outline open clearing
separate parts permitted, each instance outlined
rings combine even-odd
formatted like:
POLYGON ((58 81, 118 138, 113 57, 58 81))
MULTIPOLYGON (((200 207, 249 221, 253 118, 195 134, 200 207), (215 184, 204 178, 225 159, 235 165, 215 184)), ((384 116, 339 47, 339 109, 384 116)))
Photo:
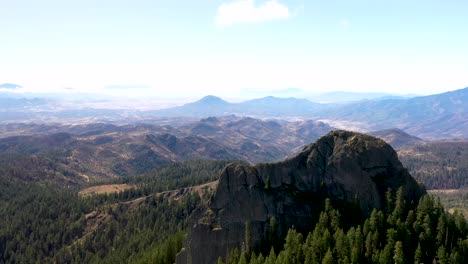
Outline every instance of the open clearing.
POLYGON ((428 190, 428 193, 439 197, 441 202, 448 211, 452 213, 456 210, 464 214, 468 220, 468 188, 462 188, 460 189, 446 189, 428 190))
POLYGON ((124 184, 108 184, 110 185, 105 185, 95 186, 84 189, 78 193, 80 196, 84 196, 100 194, 106 194, 115 193, 134 188, 136 187, 134 185, 124 184))
POLYGON ((468 189, 435 189, 433 190, 429 190, 427 191, 431 194, 463 194, 468 193, 468 189))

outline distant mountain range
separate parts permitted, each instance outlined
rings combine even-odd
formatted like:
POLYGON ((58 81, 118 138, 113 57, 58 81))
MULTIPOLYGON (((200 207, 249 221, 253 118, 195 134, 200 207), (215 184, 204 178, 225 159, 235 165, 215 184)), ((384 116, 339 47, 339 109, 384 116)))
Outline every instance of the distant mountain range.
MULTIPOLYGON (((107 122, 111 121, 128 123, 137 122, 157 118, 204 118, 218 116, 238 115, 259 118, 278 118, 298 120, 321 120, 335 127, 342 129, 365 131, 373 131, 394 128, 398 128, 418 137, 423 138, 468 138, 468 88, 434 95, 409 98, 382 97, 343 104, 323 104, 304 99, 292 98, 282 98, 270 96, 236 103, 229 102, 215 96, 206 96, 197 101, 175 107, 157 110, 143 111, 132 109, 117 109, 95 108, 85 105, 81 108, 76 103, 73 107, 43 99, 32 99, 0 97, 0 121, 7 122, 28 121, 61 122, 68 120, 91 122, 107 122)), ((328 95, 349 98, 344 92, 336 92, 328 95)), ((385 94, 373 94, 376 96, 385 94)))
POLYGON ((204 97, 198 101, 190 103, 177 107, 147 112, 150 114, 165 116, 195 116, 200 117, 219 116, 233 114, 268 117, 283 116, 302 116, 306 114, 311 114, 315 112, 329 107, 328 105, 316 103, 310 101, 306 99, 288 98, 281 98, 270 96, 258 99, 255 99, 239 103, 231 103, 215 96, 210 95, 204 97))
MULTIPOLYGON (((323 104, 315 103, 305 99, 268 97, 246 101, 241 103, 230 103, 214 96, 207 96, 195 102, 172 108, 148 112, 148 114, 164 116, 188 116, 205 117, 235 114, 262 117, 293 117, 339 121, 354 122, 364 130, 379 130, 391 128, 399 128, 420 137, 431 138, 439 138, 468 137, 468 88, 429 96, 416 97, 407 99, 399 98, 368 100, 339 105, 333 104, 323 104)), ((348 128, 344 126, 339 128, 348 128)))
POLYGON ((0 107, 1 105, 0 111, 3 111, 11 109, 20 109, 29 107, 42 106, 48 104, 48 100, 40 98, 36 98, 30 99, 22 98, 0 97, 0 107))
POLYGON ((15 89, 22 88, 22 86, 16 84, 6 83, 2 83, 4 84, 0 84, 0 88, 9 89, 15 89))
POLYGON ((411 134, 421 137, 436 138, 458 137, 461 138, 468 137, 468 88, 458 90, 435 95, 418 97, 407 99, 370 100, 337 107, 316 113, 315 117, 337 120, 343 120, 361 122, 365 122, 373 129, 382 129, 394 127, 400 128, 411 134))
POLYGON ((386 93, 360 93, 341 91, 337 91, 335 92, 330 92, 317 95, 309 96, 308 99, 314 102, 325 103, 347 103, 365 100, 375 100, 396 99, 407 99, 412 97, 416 97, 418 95, 407 94, 409 95, 397 95, 386 93))
POLYGON ((267 91, 257 90, 248 89, 241 91, 240 95, 247 98, 259 98, 267 96, 274 96, 284 98, 288 98, 292 97, 299 98, 306 98, 313 102, 324 103, 347 103, 355 101, 368 100, 374 100, 394 98, 406 98, 415 97, 418 95, 412 94, 406 94, 404 95, 387 93, 377 92, 358 92, 342 91, 338 91, 319 93, 311 93, 298 88, 286 88, 288 89, 272 90, 267 91))

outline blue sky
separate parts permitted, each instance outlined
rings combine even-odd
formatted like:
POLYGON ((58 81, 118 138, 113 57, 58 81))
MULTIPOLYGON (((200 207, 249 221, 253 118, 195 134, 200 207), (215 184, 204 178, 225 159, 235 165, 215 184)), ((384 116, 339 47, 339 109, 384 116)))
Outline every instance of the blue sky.
POLYGON ((147 0, 40 0, 0 0, 0 83, 12 83, 22 85, 16 92, 42 92, 93 93, 140 97, 189 97, 214 94, 226 97, 237 97, 249 90, 272 92, 292 88, 302 89, 306 93, 318 93, 338 90, 343 91, 429 94, 468 87, 468 1, 403 0, 351 0, 303 1, 299 0, 169 1, 147 0))

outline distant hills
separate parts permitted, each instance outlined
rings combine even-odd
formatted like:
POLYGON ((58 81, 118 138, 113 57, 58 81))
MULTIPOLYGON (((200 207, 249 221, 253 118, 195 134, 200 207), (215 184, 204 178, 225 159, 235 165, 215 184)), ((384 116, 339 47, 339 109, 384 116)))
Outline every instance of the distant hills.
MULTIPOLYGON (((14 171, 18 177, 26 181, 52 181, 64 185, 76 185, 81 186, 90 182, 114 179, 120 176, 138 175, 174 162, 198 159, 223 160, 242 160, 252 163, 277 161, 301 152, 307 144, 335 129, 324 123, 311 120, 301 121, 290 121, 279 119, 260 119, 231 115, 226 116, 204 118, 199 120, 183 119, 170 124, 163 124, 163 119, 144 124, 117 125, 101 123, 82 125, 38 124, 16 124, 0 125, 0 167, 9 171, 14 171)), ((417 180, 424 183, 430 189, 466 187, 468 183, 466 178, 468 151, 467 140, 424 140, 399 129, 395 128, 369 132, 368 134, 382 139, 398 151, 398 155, 404 165, 417 180)))
POLYGON ((0 139, 0 166, 21 172, 18 177, 30 177, 26 181, 36 181, 49 180, 65 185, 82 185, 89 181, 100 181, 117 177, 140 174, 172 162, 200 159, 221 160, 242 160, 254 163, 261 162, 277 161, 299 151, 305 145, 333 129, 324 123, 312 121, 298 121, 294 122, 256 119, 247 117, 227 116, 216 118, 208 118, 193 122, 182 123, 177 126, 146 124, 118 126, 107 124, 96 124, 72 126, 23 124, 2 126, 0 130, 9 135, 22 133, 25 135, 8 137, 0 139), (52 131, 49 135, 43 131, 52 131))

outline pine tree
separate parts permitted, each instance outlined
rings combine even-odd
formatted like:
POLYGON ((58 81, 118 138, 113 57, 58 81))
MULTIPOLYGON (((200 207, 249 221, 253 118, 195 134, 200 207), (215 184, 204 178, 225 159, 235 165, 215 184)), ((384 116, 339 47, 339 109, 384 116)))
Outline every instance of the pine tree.
POLYGON ((459 263, 463 263, 462 260, 462 259, 460 255, 458 252, 459 251, 453 251, 450 256, 450 260, 449 263, 454 263, 452 264, 459 263))
POLYGON ((364 237, 367 237, 368 233, 372 231, 370 225, 370 219, 366 219, 363 226, 363 233, 364 237))
POLYGON ((437 228, 437 232, 436 241, 439 246, 443 245, 444 246, 446 245, 445 240, 446 240, 447 222, 446 214, 444 213, 442 213, 439 218, 438 221, 437 228))
POLYGON ((290 229, 286 237, 286 242, 284 247, 284 251, 288 259, 289 264, 290 263, 303 263, 304 259, 302 252, 303 239, 302 234, 297 232, 293 229, 290 229))
POLYGON ((374 253, 375 249, 373 243, 373 233, 371 232, 369 232, 366 237, 365 244, 365 257, 369 263, 370 262, 372 261, 372 257, 374 253))
POLYGON ((319 250, 313 248, 316 247, 316 243, 314 240, 314 235, 316 232, 316 227, 313 233, 309 233, 303 245, 304 263, 307 264, 311 264, 316 263, 315 258, 316 260, 316 253, 313 253, 319 250))
POLYGON ((402 217, 403 218, 405 210, 405 205, 404 192, 403 187, 399 187, 396 193, 395 204, 395 205, 394 209, 392 213, 393 218, 396 222, 399 218, 402 222, 403 221, 402 217))
POLYGON ((292 260, 288 258, 288 256, 285 251, 281 251, 278 255, 276 260, 276 264, 293 264, 292 260))
POLYGON ((233 248, 235 249, 232 249, 230 254, 226 262, 228 264, 238 264, 239 260, 239 252, 238 248, 233 248))
POLYGON ((448 261, 446 250, 444 246, 440 246, 437 251, 437 253, 438 263, 442 264, 446 264, 450 263, 448 261))
POLYGON ((242 252, 239 259, 238 264, 248 264, 246 254, 245 252, 242 252))
POLYGON ((426 195, 422 197, 419 202, 416 211, 416 215, 417 215, 416 219, 421 221, 422 222, 426 216, 430 214, 433 208, 433 201, 431 197, 427 195, 426 195))
POLYGON ((337 262, 340 263, 344 263, 346 257, 347 258, 349 259, 350 252, 349 254, 349 244, 347 238, 344 233, 342 229, 338 229, 334 235, 335 245, 334 249, 335 251, 334 252, 337 258, 337 262))
POLYGON ((351 252, 351 263, 360 263, 359 253, 359 249, 357 247, 353 246, 352 245, 351 252))
POLYGON ((374 232, 377 230, 381 231, 384 221, 384 216, 382 212, 375 209, 373 209, 369 219, 369 226, 370 230, 374 232))
POLYGON ((224 264, 224 263, 221 257, 219 257, 217 261, 217 264, 224 264))
POLYGON ((323 259, 322 260, 322 264, 333 264, 334 262, 333 256, 331 251, 330 248, 329 248, 326 253, 323 259))
POLYGON ((431 241, 433 238, 432 229, 432 225, 431 220, 429 215, 426 215, 425 217, 422 225, 423 231, 424 232, 423 235, 424 240, 429 241, 431 241))
POLYGON ((269 224, 269 232, 268 237, 269 235, 269 240, 271 243, 273 247, 275 247, 277 242, 277 236, 278 225, 275 217, 273 215, 270 219, 269 224))
POLYGON ((248 256, 250 255, 251 247, 252 234, 251 231, 251 225, 250 221, 246 221, 245 226, 245 246, 244 250, 248 256))
POLYGON ((265 263, 265 259, 262 253, 260 253, 257 258, 257 263, 259 264, 263 264, 265 263))
POLYGON ((393 259, 395 264, 404 264, 405 262, 404 258, 403 245, 401 241, 397 241, 395 245, 394 254, 393 259))
POLYGON ((457 210, 456 209, 453 215, 455 220, 455 222, 456 228, 461 231, 462 231, 461 236, 463 237, 467 235, 468 235, 467 232, 468 228, 467 227, 467 222, 463 214, 461 213, 457 210))
POLYGON ((381 252, 379 258, 379 263, 384 264, 390 264, 392 263, 392 259, 393 251, 392 245, 388 244, 386 244, 384 248, 381 252))
POLYGON ((359 262, 360 264, 361 260, 363 254, 364 242, 364 238, 362 233, 361 226, 358 226, 356 229, 354 242, 353 243, 353 248, 355 252, 357 255, 352 260, 352 261, 356 260, 358 264, 359 262))
POLYGON ((324 256, 329 248, 331 247, 332 242, 332 238, 329 230, 327 229, 325 229, 319 243, 320 252, 320 256, 324 256))
POLYGON ((265 264, 275 264, 276 262, 276 255, 273 247, 272 247, 268 256, 265 260, 265 264))
POLYGON ((394 204, 393 201, 393 194, 391 188, 389 187, 386 192, 385 194, 386 202, 385 208, 386 210, 386 215, 388 216, 392 213, 394 204))
POLYGON ((418 246, 415 252, 414 260, 414 264, 419 264, 423 263, 422 260, 422 252, 421 245, 422 244, 418 243, 418 246))
POLYGON ((249 264, 259 264, 258 259, 255 253, 256 252, 252 252, 250 259, 250 260, 249 264))
POLYGON ((407 229, 410 230, 414 227, 414 224, 416 220, 416 217, 413 210, 410 210, 407 215, 405 223, 407 229))

